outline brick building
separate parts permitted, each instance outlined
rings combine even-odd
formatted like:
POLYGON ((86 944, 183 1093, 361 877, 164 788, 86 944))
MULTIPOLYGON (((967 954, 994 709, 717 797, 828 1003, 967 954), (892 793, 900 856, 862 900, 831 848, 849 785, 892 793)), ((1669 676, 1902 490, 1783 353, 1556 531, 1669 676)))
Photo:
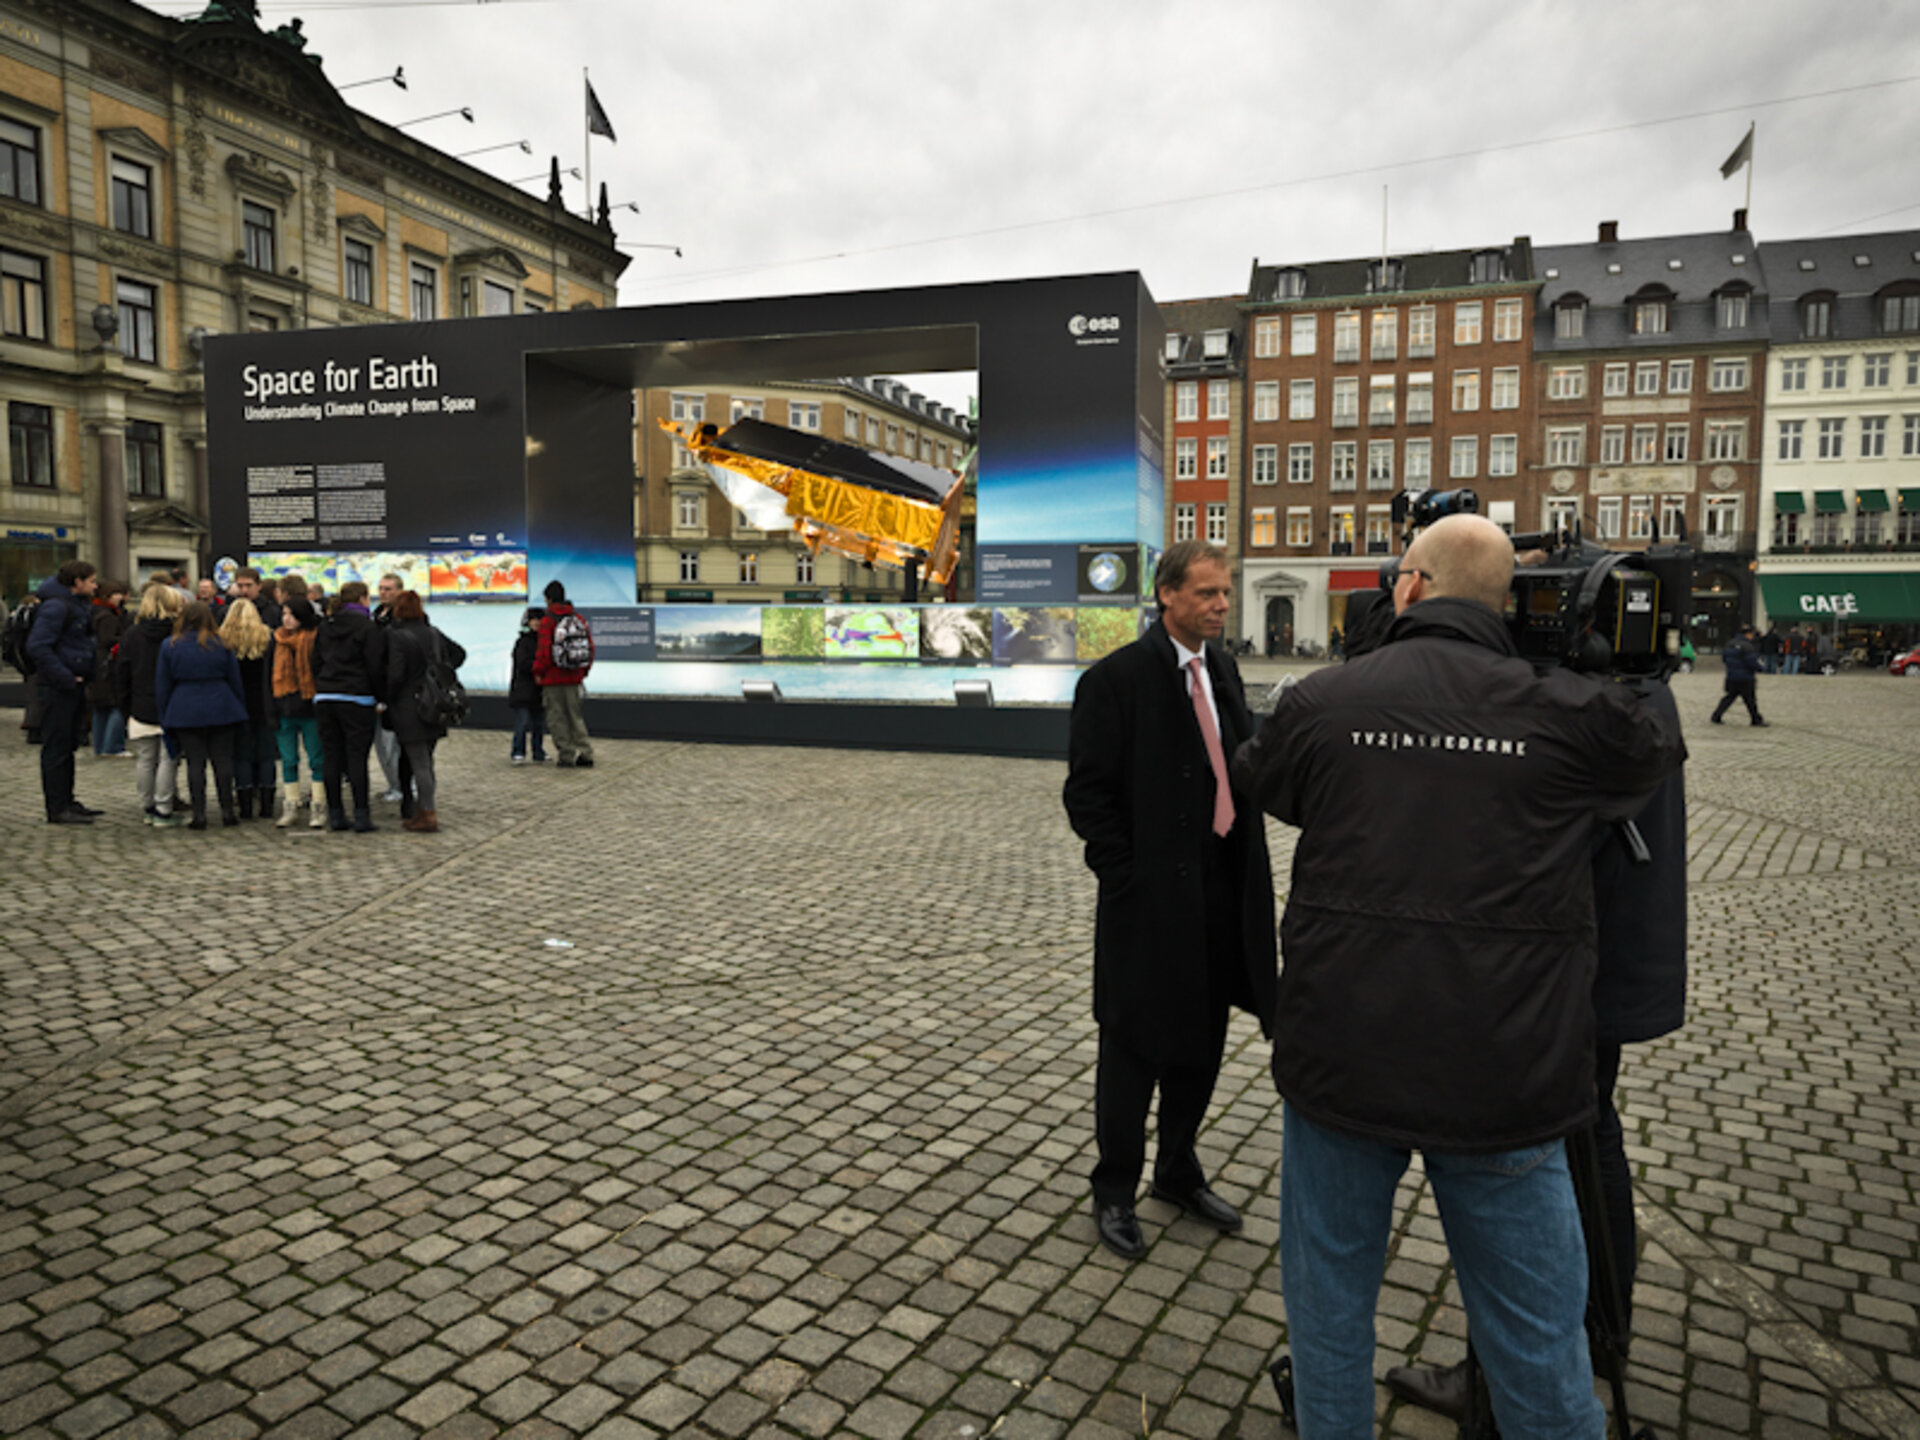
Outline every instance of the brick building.
POLYGON ((1535 266, 1530 240, 1519 236, 1509 246, 1299 265, 1254 265, 1243 309, 1248 327, 1246 537, 1238 630, 1267 653, 1286 651, 1302 640, 1324 646, 1343 624, 1347 595, 1376 584, 1379 559, 1401 549, 1390 527, 1391 500, 1402 488, 1474 488, 1484 513, 1512 529, 1525 485, 1522 447, 1531 431, 1535 266))
POLYGON ((1168 436, 1168 542, 1196 538, 1227 547, 1237 588, 1242 529, 1241 497, 1244 468, 1244 317, 1237 297, 1164 303, 1160 308, 1167 332, 1165 344, 1166 408, 1163 433, 1168 436))
POLYGON ((125 579, 162 565, 203 566, 208 502, 200 341, 209 334, 611 305, 623 265, 611 229, 568 213, 353 109, 340 96, 294 25, 262 30, 241 5, 211 6, 201 20, 172 20, 122 0, 5 0, 0 5, 0 364, 10 442, 0 460, 0 595, 11 598, 76 554, 125 579))
POLYGON ((1536 495, 1522 529, 1582 524, 1585 535, 1615 548, 1637 549, 1660 539, 1686 539, 1697 549, 1693 601, 1696 645, 1717 646, 1754 613, 1753 567, 1759 488, 1759 456, 1770 301, 1762 257, 1740 211, 1727 232, 1621 240, 1616 222, 1603 222, 1594 243, 1540 247, 1533 254, 1542 281, 1534 323, 1533 387, 1537 398, 1536 495))
MULTIPOLYGON (((787 530, 761 531, 730 503, 705 470, 658 421, 694 426, 709 420, 723 429, 735 419, 750 417, 957 472, 965 462, 971 438, 967 422, 952 409, 888 378, 847 378, 830 381, 636 391, 636 481, 635 526, 638 599, 663 602, 768 603, 838 600, 899 601, 904 596, 904 574, 890 567, 866 565, 828 550, 816 556, 787 530)), ((962 568, 970 567, 970 543, 964 530, 962 568)))

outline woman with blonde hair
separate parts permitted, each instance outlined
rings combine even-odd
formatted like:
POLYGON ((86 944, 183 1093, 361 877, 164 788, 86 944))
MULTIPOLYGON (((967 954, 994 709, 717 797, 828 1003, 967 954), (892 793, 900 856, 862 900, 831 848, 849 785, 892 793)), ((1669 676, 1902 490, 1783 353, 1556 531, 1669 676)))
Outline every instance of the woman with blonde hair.
POLYGON ((150 582, 143 590, 134 621, 124 633, 113 660, 112 673, 117 708, 127 717, 128 743, 136 759, 135 776, 137 794, 146 824, 167 829, 185 823, 175 811, 177 759, 161 725, 155 678, 160 649, 170 636, 184 602, 179 592, 168 583, 150 582))
POLYGON ((206 829, 206 766, 212 762, 223 824, 230 826, 240 823, 234 807, 232 745, 235 729, 246 720, 247 712, 237 659, 222 641, 209 605, 197 600, 187 604, 176 621, 173 636, 160 648, 155 684, 162 724, 177 738, 186 761, 192 817, 189 829, 206 829))
POLYGON ((242 597, 230 600, 220 625, 221 638, 237 660, 248 717, 236 732, 234 757, 239 819, 252 819, 257 805, 260 819, 272 818, 272 799, 275 714, 272 706, 270 651, 275 639, 252 601, 242 597))

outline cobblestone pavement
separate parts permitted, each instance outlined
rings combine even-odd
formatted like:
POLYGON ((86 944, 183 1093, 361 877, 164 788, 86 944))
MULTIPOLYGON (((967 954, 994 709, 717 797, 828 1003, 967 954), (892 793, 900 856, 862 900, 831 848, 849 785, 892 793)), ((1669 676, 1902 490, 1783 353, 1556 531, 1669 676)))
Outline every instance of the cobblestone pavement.
MULTIPOLYGON (((1224 1239, 1145 1200, 1149 1257, 1129 1268, 1097 1247, 1087 1209, 1094 1040, 1088 997, 1092 890, 1060 811, 1058 763, 611 742, 591 772, 507 766, 503 736, 459 733, 442 750, 442 834, 349 836, 265 827, 159 832, 139 826, 128 762, 81 758, 80 795, 112 812, 91 829, 45 827, 17 712, 0 712, 0 986, 0 1435, 11 1437, 646 1437, 1268 1437, 1283 1433, 1263 1367, 1286 1340, 1274 1255, 1280 1123, 1257 1027, 1237 1018, 1203 1151, 1221 1191, 1249 1214, 1244 1236, 1224 1239)), ((1920 1048, 1914 961, 1920 953, 1920 685, 1869 675, 1760 681, 1771 730, 1705 725, 1718 677, 1677 682, 1691 736, 1693 1019, 1676 1037, 1629 1050, 1622 1095, 1645 1235, 1631 1391, 1638 1416, 1679 1437, 1920 1436, 1920 1048)), ((1464 1325, 1433 1203, 1414 1170, 1381 1299, 1379 1365, 1458 1357, 1464 1325)), ((1382 1397, 1385 1434, 1439 1438, 1452 1427, 1382 1397)), ((1292 842, 1272 827, 1280 887, 1292 842)))

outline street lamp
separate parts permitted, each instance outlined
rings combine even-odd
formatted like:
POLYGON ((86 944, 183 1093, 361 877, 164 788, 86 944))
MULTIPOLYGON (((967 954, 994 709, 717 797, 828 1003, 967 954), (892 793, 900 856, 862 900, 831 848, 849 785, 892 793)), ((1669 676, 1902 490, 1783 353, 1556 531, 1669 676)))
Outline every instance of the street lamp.
POLYGON ((469 123, 473 123, 475 118, 471 108, 465 106, 399 123, 394 128, 400 128, 458 115, 469 123))
POLYGON ((672 244, 637 242, 617 242, 615 248, 623 250, 656 249, 665 250, 671 250, 676 258, 683 258, 680 245, 672 244))
POLYGON ((466 152, 459 152, 452 158, 468 158, 504 149, 516 147, 525 154, 533 154, 529 140, 521 140, 489 146, 466 152))
MULTIPOLYGON (((512 184, 529 183, 536 180, 549 178, 548 172, 540 172, 533 175, 505 182, 512 184)), ((582 178, 582 171, 575 166, 561 171, 563 175, 576 179, 582 178)))
POLYGON ((391 76, 381 76, 334 87, 338 92, 368 84, 392 83, 404 91, 408 88, 404 73, 404 66, 399 66, 391 76))

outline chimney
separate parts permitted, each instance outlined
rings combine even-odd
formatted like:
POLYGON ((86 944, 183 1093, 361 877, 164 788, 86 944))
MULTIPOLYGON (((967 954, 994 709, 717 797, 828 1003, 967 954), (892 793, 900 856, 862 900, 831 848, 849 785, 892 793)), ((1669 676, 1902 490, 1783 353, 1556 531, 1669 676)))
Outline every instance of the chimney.
POLYGON ((1745 232, 1748 228, 1748 213, 1745 207, 1734 209, 1732 229, 1735 233, 1745 232))
POLYGON ((1618 243, 1618 220, 1607 220, 1599 223, 1599 229, 1598 233, 1599 243, 1605 244, 1618 243))

